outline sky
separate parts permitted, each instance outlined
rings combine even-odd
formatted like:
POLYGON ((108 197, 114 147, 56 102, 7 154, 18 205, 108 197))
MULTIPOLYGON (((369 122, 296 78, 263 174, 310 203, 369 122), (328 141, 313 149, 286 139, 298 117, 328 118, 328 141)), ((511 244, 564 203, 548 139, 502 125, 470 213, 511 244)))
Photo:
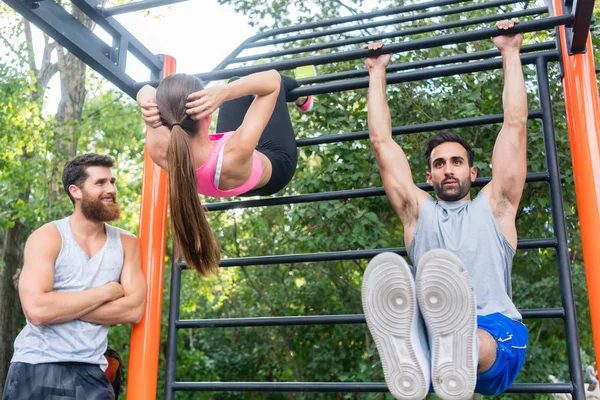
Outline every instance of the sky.
MULTIPOLYGON (((212 70, 217 64, 247 38, 256 34, 255 29, 249 27, 248 18, 243 15, 235 13, 233 7, 218 4, 216 0, 190 0, 168 6, 153 9, 150 16, 142 12, 128 13, 114 17, 154 54, 169 54, 177 59, 177 72, 198 73, 212 70)), ((136 71, 127 71, 138 81, 149 79, 148 75, 144 72, 145 76, 139 77, 135 76, 136 71)))
MULTIPOLYGON (((183 72, 192 74, 210 71, 243 41, 256 33, 256 29, 249 26, 247 17, 236 13, 232 7, 219 5, 216 0, 191 0, 175 4, 152 9, 150 13, 146 12, 135 12, 114 16, 118 21, 154 54, 169 54, 177 60, 177 72, 183 72)), ((54 114, 60 97, 59 78, 57 74, 50 82, 44 109, 45 113, 54 114)), ((127 61, 127 73, 137 81, 145 81, 150 79, 150 74, 147 68, 129 54, 127 61)), ((96 29, 95 33, 104 40, 111 44, 110 36, 100 29, 96 29)), ((35 36, 35 40, 40 49, 36 54, 41 55, 42 37, 39 31, 35 36)), ((107 80, 107 86, 112 86, 107 80)))

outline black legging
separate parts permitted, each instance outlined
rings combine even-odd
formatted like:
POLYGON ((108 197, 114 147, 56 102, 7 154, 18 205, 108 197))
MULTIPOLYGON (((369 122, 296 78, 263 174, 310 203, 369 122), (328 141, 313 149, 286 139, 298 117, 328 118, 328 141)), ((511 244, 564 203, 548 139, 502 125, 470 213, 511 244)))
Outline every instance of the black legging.
MULTIPOLYGON (((239 196, 264 196, 276 193, 285 187, 293 177, 297 163, 297 152, 295 134, 291 123, 287 105, 287 101, 295 101, 295 99, 287 96, 288 92, 299 86, 298 82, 290 77, 281 75, 281 86, 274 110, 255 148, 269 159, 272 165, 272 174, 270 180, 262 187, 249 191, 239 196)), ((240 127, 247 112, 255 96, 249 95, 225 102, 221 107, 218 116, 216 132, 220 133, 234 131, 240 127)), ((230 79, 230 82, 239 78, 235 77, 230 79)))

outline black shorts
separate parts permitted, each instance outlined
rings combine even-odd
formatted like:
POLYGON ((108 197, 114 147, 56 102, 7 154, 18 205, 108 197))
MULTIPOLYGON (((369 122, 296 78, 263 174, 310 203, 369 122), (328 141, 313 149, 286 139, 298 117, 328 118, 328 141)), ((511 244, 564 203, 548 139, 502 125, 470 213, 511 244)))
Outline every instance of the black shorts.
MULTIPOLYGON (((275 194, 284 188, 294 176, 297 164, 297 155, 296 140, 287 105, 287 101, 295 101, 287 96, 288 92, 299 86, 293 78, 282 75, 281 88, 272 114, 257 144, 256 149, 267 157, 272 165, 272 174, 270 179, 263 187, 251 190, 239 196, 265 196, 275 194)), ((219 112, 216 131, 220 133, 238 130, 242 123, 247 111, 254 100, 254 96, 246 96, 223 103, 219 112)), ((231 81, 239 78, 232 78, 231 81)))
POLYGON ((2 400, 73 400, 115 400, 115 395, 113 389, 101 368, 96 364, 70 362, 34 364, 15 362, 10 365, 5 385, 2 400))

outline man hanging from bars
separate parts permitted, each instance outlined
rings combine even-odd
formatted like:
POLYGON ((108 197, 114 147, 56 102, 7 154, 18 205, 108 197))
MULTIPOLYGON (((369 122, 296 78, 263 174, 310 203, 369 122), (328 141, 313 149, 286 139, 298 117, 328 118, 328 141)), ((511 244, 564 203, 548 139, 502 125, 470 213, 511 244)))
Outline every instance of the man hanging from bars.
MULTIPOLYGON (((377 346, 388 388, 397 399, 423 399, 429 391, 431 382, 436 395, 445 400, 470 399, 474 392, 491 395, 504 392, 517 377, 525 357, 528 332, 511 298, 511 270, 517 244, 515 219, 526 178, 526 156, 528 107, 524 78, 520 58, 521 34, 505 34, 491 39, 502 55, 504 78, 503 104, 504 120, 492 154, 492 179, 472 201, 469 191, 478 174, 473 164, 473 151, 465 140, 452 132, 439 132, 428 140, 425 152, 428 170, 425 176, 437 195, 437 200, 415 185, 406 155, 392 137, 391 119, 386 97, 386 69, 391 54, 375 55, 365 58, 370 77, 368 105, 368 121, 370 137, 388 198, 403 224, 406 247, 416 272, 397 254, 383 253, 372 259, 364 275, 362 298, 367 323, 377 346)), ((519 20, 509 20, 496 23, 500 30, 511 29, 519 20)), ((380 50, 381 42, 367 45, 368 50, 380 50)))
POLYGON ((115 393, 105 373, 108 363, 105 354, 107 347, 107 336, 110 325, 139 322, 144 311, 146 298, 146 284, 141 268, 139 243, 136 237, 105 222, 118 220, 120 214, 114 177, 111 171, 114 161, 110 156, 91 153, 78 156, 66 163, 63 172, 63 186, 75 209, 69 217, 46 224, 32 233, 25 246, 23 268, 19 281, 19 293, 27 324, 15 340, 13 356, 3 392, 3 400, 63 399, 92 400, 115 399, 115 393))

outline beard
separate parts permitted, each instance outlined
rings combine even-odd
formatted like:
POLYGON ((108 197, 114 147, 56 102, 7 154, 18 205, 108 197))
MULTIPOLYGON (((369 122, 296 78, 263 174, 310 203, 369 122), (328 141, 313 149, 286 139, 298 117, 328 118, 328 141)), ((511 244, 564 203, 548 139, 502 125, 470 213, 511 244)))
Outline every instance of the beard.
POLYGON ((106 222, 118 220, 121 212, 115 195, 104 196, 100 198, 95 198, 91 196, 84 191, 81 204, 81 209, 84 216, 88 219, 95 222, 106 222), (114 203, 107 203, 103 202, 103 199, 112 199, 114 203))
POLYGON ((471 182, 467 178, 464 182, 456 178, 452 178, 450 179, 446 178, 440 183, 433 183, 435 193, 438 198, 444 201, 456 201, 460 200, 466 196, 469 192, 471 188, 471 182), (453 181, 457 183, 457 185, 450 186, 446 186, 443 184, 449 181, 453 181))

